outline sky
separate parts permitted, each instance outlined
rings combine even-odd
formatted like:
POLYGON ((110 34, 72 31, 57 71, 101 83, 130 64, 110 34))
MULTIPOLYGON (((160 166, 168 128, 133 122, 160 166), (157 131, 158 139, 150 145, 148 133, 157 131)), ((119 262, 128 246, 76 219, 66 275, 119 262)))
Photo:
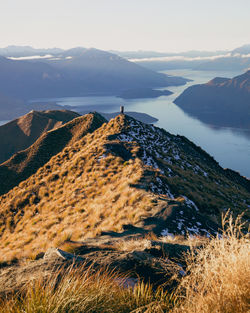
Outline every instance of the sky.
POLYGON ((230 50, 245 44, 250 44, 250 0, 41 0, 0 0, 0 47, 5 47, 9 45, 30 45, 36 48, 46 48, 59 47, 64 49, 80 46, 88 48, 92 47, 105 50, 120 50, 124 51, 139 50, 149 50, 167 52, 177 52, 191 50, 230 50))

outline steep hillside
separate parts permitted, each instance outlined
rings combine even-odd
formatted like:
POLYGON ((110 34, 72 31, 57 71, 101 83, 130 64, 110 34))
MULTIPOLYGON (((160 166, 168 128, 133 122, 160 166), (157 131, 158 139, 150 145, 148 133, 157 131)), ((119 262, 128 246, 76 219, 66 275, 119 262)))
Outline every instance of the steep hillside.
POLYGON ((43 112, 32 111, 29 113, 0 127, 0 163, 4 162, 12 156, 16 152, 27 148, 37 140, 44 132, 57 128, 75 118, 80 116, 79 114, 71 111, 61 110, 63 111, 41 111, 43 112))
MULTIPOLYGON (((69 144, 60 152, 52 157, 44 166, 40 166, 36 173, 5 194, 0 197, 1 231, 0 247, 5 260, 26 255, 31 255, 44 250, 51 246, 57 246, 66 239, 79 240, 99 235, 104 232, 113 231, 120 232, 126 229, 133 229, 165 235, 170 233, 189 234, 205 234, 217 232, 222 212, 230 208, 237 214, 249 209, 250 205, 250 185, 249 181, 232 172, 224 171, 212 157, 184 137, 174 136, 159 128, 141 123, 125 115, 120 115, 106 123, 100 123, 100 115, 94 114, 78 118, 56 130, 49 132, 46 136, 59 132, 65 132, 73 122, 80 128, 81 121, 98 121, 94 131, 88 131, 84 137, 80 136, 69 144)), ((14 166, 16 156, 9 161, 14 166)), ((245 218, 249 217, 247 211, 245 218)), ((7 174, 1 180, 5 179, 7 174)))
POLYGON ((184 91, 180 96, 176 98, 174 102, 181 107, 184 111, 193 115, 199 118, 203 121, 214 125, 245 128, 250 128, 250 71, 231 79, 223 78, 216 78, 205 84, 191 86, 184 91))
MULTIPOLYGON (((39 137, 35 143, 25 150, 17 152, 7 161, 0 165, 0 195, 7 192, 12 188, 36 172, 41 167, 50 160, 50 158, 61 151, 68 145, 72 145, 74 142, 79 140, 89 132, 93 132, 106 121, 101 115, 95 114, 90 114, 85 116, 76 118, 65 125, 56 129, 44 133, 39 137)), ((54 116, 54 111, 49 115, 54 116)))

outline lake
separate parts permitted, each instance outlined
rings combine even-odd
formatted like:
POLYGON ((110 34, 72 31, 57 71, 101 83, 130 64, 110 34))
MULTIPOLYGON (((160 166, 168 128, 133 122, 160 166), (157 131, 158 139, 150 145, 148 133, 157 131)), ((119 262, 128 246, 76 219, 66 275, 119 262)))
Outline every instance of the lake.
POLYGON ((171 87, 166 88, 174 93, 169 96, 164 96, 153 99, 147 99, 125 100, 111 96, 85 97, 58 98, 54 99, 42 99, 45 101, 56 101, 58 104, 76 106, 84 106, 84 110, 89 111, 112 112, 119 111, 121 105, 125 105, 125 111, 134 111, 147 113, 159 119, 155 125, 161 127, 174 134, 183 135, 204 149, 218 161, 223 168, 230 168, 239 172, 243 175, 250 178, 250 131, 246 130, 227 128, 220 128, 205 124, 183 112, 180 108, 172 102, 185 88, 194 84, 204 83, 217 76, 224 77, 233 77, 243 73, 237 72, 194 71, 188 70, 169 70, 165 72, 172 75, 177 75, 192 79, 193 81, 186 84, 185 86, 171 87))

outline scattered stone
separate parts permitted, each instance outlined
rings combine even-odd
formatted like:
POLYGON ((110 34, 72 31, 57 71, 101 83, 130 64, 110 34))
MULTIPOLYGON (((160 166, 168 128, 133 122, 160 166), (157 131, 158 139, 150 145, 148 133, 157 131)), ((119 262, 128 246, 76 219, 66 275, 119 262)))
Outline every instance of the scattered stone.
POLYGON ((66 260, 83 261, 84 259, 80 257, 62 250, 57 248, 49 248, 46 253, 45 253, 43 258, 46 260, 47 259, 52 260, 56 260, 61 259, 66 260))

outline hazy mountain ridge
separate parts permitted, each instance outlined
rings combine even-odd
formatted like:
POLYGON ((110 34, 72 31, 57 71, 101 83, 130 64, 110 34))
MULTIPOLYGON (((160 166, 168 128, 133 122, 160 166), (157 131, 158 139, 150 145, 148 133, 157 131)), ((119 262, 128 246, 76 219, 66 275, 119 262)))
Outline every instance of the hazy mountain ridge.
MULTIPOLYGON (((82 52, 88 48, 82 47, 76 47, 69 49, 54 48, 40 49, 34 48, 30 46, 17 46, 13 45, 4 48, 0 48, 0 55, 7 57, 17 57, 40 56, 52 55, 57 56, 79 56, 82 52)), ((183 55, 188 57, 207 56, 214 56, 223 54, 231 52, 227 50, 211 51, 196 51, 196 50, 177 52, 168 52, 146 51, 141 50, 137 51, 123 51, 111 50, 107 52, 121 56, 125 58, 138 58, 155 57, 174 56, 183 55)), ((244 45, 244 46, 234 49, 231 53, 249 53, 249 45, 244 45)))
MULTIPOLYGON (((77 49, 76 56, 58 56, 54 58, 35 60, 14 60, 0 57, 0 92, 13 97, 25 99, 53 97, 74 96, 82 96, 91 93, 110 93, 115 95, 122 91, 130 88, 161 87, 172 85, 180 85, 185 84, 187 80, 183 78, 170 76, 152 71, 113 54, 103 51, 95 49, 77 49)), ((65 52, 66 54, 71 52, 65 52)))
MULTIPOLYGON (((110 53, 118 55, 129 60, 136 60, 137 63, 153 70, 160 71, 174 69, 184 69, 182 68, 198 70, 237 70, 246 71, 250 66, 250 45, 247 44, 232 50, 206 51, 195 51, 169 52, 145 51, 110 51, 110 53)), ((17 57, 39 56, 43 57, 47 55, 47 59, 63 59, 69 57, 79 57, 84 52, 88 51, 89 49, 78 47, 66 50, 57 48, 47 49, 35 49, 31 47, 25 47, 12 46, 0 49, 0 55, 7 57, 17 57)))
MULTIPOLYGON (((38 251, 59 240, 65 232, 73 232, 75 240, 99 235, 104 231, 120 231, 128 224, 159 234, 177 233, 182 234, 200 234, 215 233, 218 229, 221 213, 230 207, 236 215, 250 207, 249 189, 249 180, 242 178, 242 182, 229 175, 207 153, 183 137, 174 136, 159 128, 144 124, 124 115, 120 115, 106 124, 98 114, 91 114, 76 119, 58 129, 47 133, 52 134, 67 128, 75 121, 79 122, 77 128, 86 130, 85 135, 76 140, 56 154, 44 165, 40 164, 38 171, 6 194, 0 197, 2 223, 1 228, 1 244, 3 253, 8 257, 12 251, 23 254, 24 246, 26 251, 38 251), (85 122, 99 120, 93 132, 89 132, 85 122)), ((14 157, 3 165, 18 169, 22 167, 18 157, 14 157)), ((38 140, 33 146, 40 145, 38 140)))
MULTIPOLYGON (((230 51, 229 50, 221 51, 192 51, 176 53, 149 53, 142 52, 128 53, 127 58, 132 60, 139 64, 144 66, 150 69, 158 71, 178 69, 188 69, 204 71, 247 71, 250 67, 250 45, 245 45, 230 51)), ((126 53, 121 53, 122 56, 126 57, 126 53)))
POLYGON ((0 54, 1 56, 10 57, 24 57, 38 55, 42 56, 50 54, 56 54, 61 53, 65 50, 58 48, 38 49, 34 48, 30 46, 21 46, 11 45, 9 46, 4 48, 0 48, 0 54))
POLYGON ((178 97, 173 101, 182 108, 186 112, 191 114, 205 122, 213 125, 244 128, 250 128, 250 71, 231 79, 223 78, 216 78, 205 84, 195 85, 188 88, 178 97))

